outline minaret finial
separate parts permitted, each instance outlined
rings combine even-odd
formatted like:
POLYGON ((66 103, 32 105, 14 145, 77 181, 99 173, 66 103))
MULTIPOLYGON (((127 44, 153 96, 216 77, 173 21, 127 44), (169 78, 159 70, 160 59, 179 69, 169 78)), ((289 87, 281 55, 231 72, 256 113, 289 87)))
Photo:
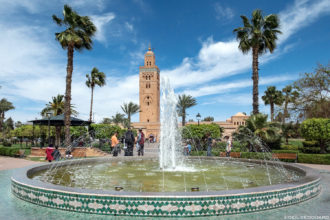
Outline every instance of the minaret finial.
POLYGON ((148 50, 151 51, 151 43, 149 41, 149 45, 148 50))

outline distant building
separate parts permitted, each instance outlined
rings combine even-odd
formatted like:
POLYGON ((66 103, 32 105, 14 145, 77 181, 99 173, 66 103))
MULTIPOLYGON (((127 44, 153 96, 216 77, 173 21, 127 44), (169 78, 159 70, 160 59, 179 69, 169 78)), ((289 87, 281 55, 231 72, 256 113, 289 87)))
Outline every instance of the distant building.
MULTIPOLYGON (((139 66, 139 106, 140 104, 139 122, 132 123, 132 126, 137 129, 141 128, 146 136, 144 137, 154 138, 159 141, 160 133, 160 71, 156 64, 155 59, 155 55, 149 46, 148 50, 145 55, 144 60, 144 66, 139 66)), ((245 120, 250 117, 240 112, 228 119, 224 122, 220 121, 216 122, 211 122, 203 121, 199 123, 204 124, 208 124, 215 123, 219 125, 224 128, 223 136, 231 136, 234 131, 241 125, 245 125, 245 120)), ((188 122, 185 124, 197 124, 197 122, 188 122)))

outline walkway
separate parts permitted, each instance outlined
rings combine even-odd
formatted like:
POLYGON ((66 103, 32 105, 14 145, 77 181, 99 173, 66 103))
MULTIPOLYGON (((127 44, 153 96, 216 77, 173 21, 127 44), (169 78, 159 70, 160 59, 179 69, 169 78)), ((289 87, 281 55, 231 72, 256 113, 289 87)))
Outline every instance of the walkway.
POLYGON ((24 159, 20 159, 11 157, 8 157, 0 156, 0 170, 7 170, 12 169, 19 168, 31 165, 38 163, 39 162, 36 162, 24 159))

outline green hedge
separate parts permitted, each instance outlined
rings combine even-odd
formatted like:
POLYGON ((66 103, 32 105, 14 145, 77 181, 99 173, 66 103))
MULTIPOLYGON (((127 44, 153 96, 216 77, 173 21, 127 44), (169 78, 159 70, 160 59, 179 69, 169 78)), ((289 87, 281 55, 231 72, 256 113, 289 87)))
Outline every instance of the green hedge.
POLYGON ((0 155, 5 156, 9 156, 13 157, 14 156, 19 152, 20 148, 8 147, 0 147, 0 155))
POLYGON ((320 147, 302 147, 304 148, 300 148, 300 151, 303 153, 315 154, 319 154, 321 150, 320 147))
POLYGON ((299 146, 295 145, 282 145, 281 148, 281 150, 293 150, 298 151, 299 150, 299 146))
POLYGON ((305 154, 299 153, 298 156, 298 162, 301 163, 319 164, 325 164, 330 165, 330 154, 305 154))
POLYGON ((303 141, 303 145, 304 149, 306 147, 319 147, 319 145, 317 141, 303 141))
POLYGON ((299 151, 297 150, 272 150, 272 153, 299 153, 299 151))
POLYGON ((241 158, 254 159, 270 159, 272 158, 272 154, 270 153, 253 152, 241 152, 241 158))

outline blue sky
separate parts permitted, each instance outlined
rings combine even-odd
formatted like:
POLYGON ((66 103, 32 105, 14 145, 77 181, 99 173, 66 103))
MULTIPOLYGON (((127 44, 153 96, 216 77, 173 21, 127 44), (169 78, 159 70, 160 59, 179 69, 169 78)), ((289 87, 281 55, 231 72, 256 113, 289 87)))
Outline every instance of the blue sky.
MULTIPOLYGON (((161 71, 161 75, 169 77, 176 93, 189 94, 197 98, 198 105, 188 110, 188 119, 194 119, 198 111, 203 117, 212 116, 217 120, 223 120, 238 112, 251 113, 252 107, 251 54, 243 55, 237 48, 238 44, 233 33, 233 29, 242 25, 240 14, 250 17, 253 10, 259 8, 266 14, 275 13, 279 15, 283 34, 279 37, 277 49, 271 54, 264 54, 260 59, 260 85, 259 92, 261 97, 268 86, 273 85, 280 89, 296 80, 301 73, 313 71, 318 63, 325 64, 329 63, 330 47, 330 0, 271 1, 251 0, 247 1, 187 0, 176 1, 172 0, 108 0, 45 1, 41 0, 0 0, 0 31, 0 98, 4 97, 13 102, 16 109, 8 112, 6 116, 24 122, 40 117, 39 113, 52 96, 65 93, 66 53, 55 40, 54 33, 63 30, 50 19, 52 14, 62 17, 63 4, 68 4, 80 14, 90 16, 98 29, 94 39, 93 51, 75 52, 72 91, 72 100, 83 119, 88 119, 90 103, 90 91, 85 85, 85 75, 91 71, 94 66, 107 74, 107 86, 100 88, 96 88, 93 107, 96 122, 105 117, 110 117, 117 112, 121 112, 120 106, 125 102, 132 101, 138 103, 138 67, 143 64, 143 57, 150 42, 154 49, 157 64, 161 71)), ((269 113, 269 107, 260 102, 260 110, 265 113, 269 113)), ((134 115, 133 121, 138 121, 138 115, 134 115)))

